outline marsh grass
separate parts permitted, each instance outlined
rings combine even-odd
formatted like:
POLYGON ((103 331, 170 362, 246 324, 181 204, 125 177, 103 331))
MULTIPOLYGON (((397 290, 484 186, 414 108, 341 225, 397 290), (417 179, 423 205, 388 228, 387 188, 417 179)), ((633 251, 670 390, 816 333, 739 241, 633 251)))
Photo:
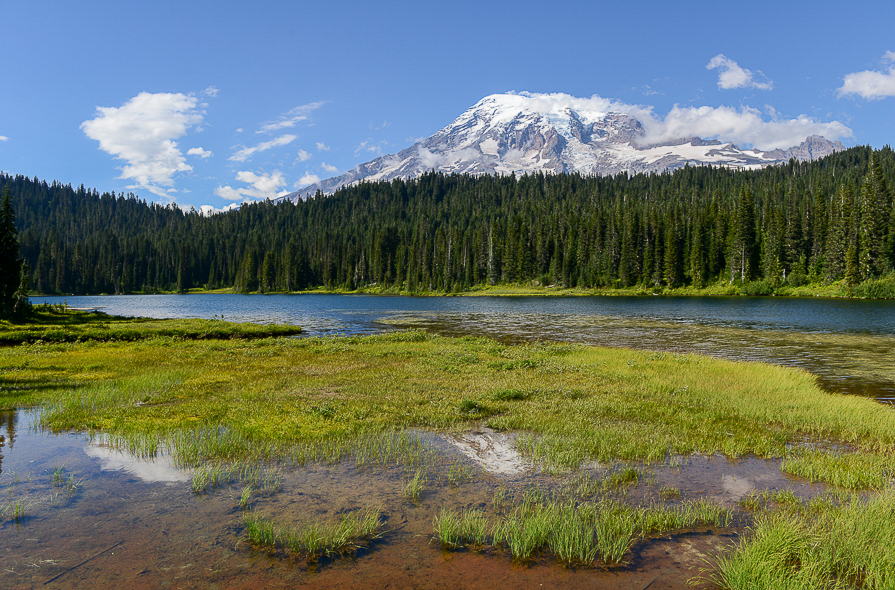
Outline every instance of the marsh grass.
POLYGON ((18 499, 8 498, 5 503, 0 501, 0 523, 9 520, 17 523, 26 520, 28 510, 32 504, 28 501, 23 499, 18 499))
POLYGON ((822 481, 847 490, 881 490, 890 486, 895 478, 895 454, 830 452, 819 450, 803 450, 786 458, 781 465, 781 470, 792 475, 800 476, 815 482, 822 481))
POLYGON ((839 504, 829 500, 809 506, 809 510, 794 510, 783 508, 757 515, 750 535, 743 539, 733 554, 717 556, 712 578, 720 587, 728 589, 763 588, 835 588, 886 589, 895 586, 895 494, 890 489, 868 499, 853 495, 839 504))
POLYGON ((402 491, 404 496, 415 504, 419 502, 427 477, 427 472, 423 469, 417 469, 413 477, 411 478, 405 483, 402 491))
POLYGON ((193 468, 210 461, 282 461, 299 466, 312 462, 335 463, 352 458, 365 467, 388 467, 395 461, 410 466, 433 463, 432 451, 417 433, 483 423, 492 429, 519 431, 518 450, 549 472, 568 473, 589 462, 635 461, 660 462, 668 457, 696 453, 781 457, 789 446, 811 437, 849 442, 858 451, 890 456, 895 448, 895 414, 869 400, 820 392, 811 376, 799 370, 686 355, 562 345, 504 346, 482 338, 445 338, 415 331, 365 337, 241 340, 206 340, 150 339, 131 343, 37 344, 7 348, 0 362, 4 383, 0 405, 42 404, 41 426, 55 432, 75 429, 106 433, 112 443, 143 456, 169 452, 180 466, 193 468), (431 359, 463 359, 450 372, 431 359))
POLYGON ((282 472, 277 468, 268 468, 253 462, 243 462, 230 463, 216 462, 204 464, 194 470, 191 480, 192 491, 196 494, 201 494, 228 485, 238 482, 246 484, 246 489, 251 487, 251 493, 265 494, 267 495, 279 492, 282 485, 282 472))
POLYGON ((458 459, 455 459, 450 462, 447 475, 448 483, 451 488, 457 487, 464 482, 474 481, 476 477, 476 473, 473 468, 463 461, 458 459))
POLYGON ((514 561, 528 561, 539 552, 548 552, 565 564, 591 564, 598 557, 607 564, 620 563, 637 539, 674 530, 684 530, 704 526, 724 527, 729 525, 732 515, 731 511, 707 500, 693 501, 674 508, 658 505, 635 509, 615 500, 577 503, 571 500, 549 499, 534 489, 524 491, 520 500, 508 513, 488 518, 481 509, 468 508, 457 511, 444 508, 435 518, 433 525, 435 537, 443 548, 452 550, 470 546, 478 551, 490 542, 491 548, 507 550, 514 561))
POLYGON ((580 470, 565 479, 560 489, 565 496, 574 499, 588 499, 611 492, 623 492, 629 488, 638 484, 642 476, 642 472, 635 467, 623 465, 612 465, 599 474, 593 472, 589 470, 580 470))
POLYGON ((230 339, 265 338, 299 334, 302 330, 296 326, 251 324, 199 319, 157 319, 111 316, 101 312, 88 312, 72 310, 66 306, 35 306, 33 314, 23 321, 0 320, 0 345, 18 345, 27 343, 124 341, 131 342, 153 338, 161 338, 194 340, 199 339, 230 339))
POLYGON ((314 561, 324 556, 344 555, 370 543, 382 535, 382 507, 372 507, 342 515, 338 523, 330 523, 317 521, 300 525, 291 525, 267 518, 255 512, 249 511, 244 513, 243 520, 247 539, 254 545, 275 551, 279 550, 314 561))

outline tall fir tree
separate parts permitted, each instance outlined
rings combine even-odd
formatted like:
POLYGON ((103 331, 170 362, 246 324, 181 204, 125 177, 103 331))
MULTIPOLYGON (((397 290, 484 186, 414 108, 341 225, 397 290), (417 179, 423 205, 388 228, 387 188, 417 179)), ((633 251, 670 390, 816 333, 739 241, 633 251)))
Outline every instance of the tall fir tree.
POLYGON ((16 305, 16 293, 21 284, 22 262, 19 257, 18 233, 15 224, 15 215, 8 187, 4 192, 0 206, 0 317, 9 317, 13 315, 16 305))

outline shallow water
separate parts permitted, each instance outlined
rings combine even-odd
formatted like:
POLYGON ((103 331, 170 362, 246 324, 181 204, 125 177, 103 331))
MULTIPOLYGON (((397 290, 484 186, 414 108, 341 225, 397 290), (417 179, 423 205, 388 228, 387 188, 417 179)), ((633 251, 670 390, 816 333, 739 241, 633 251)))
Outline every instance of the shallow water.
MULTIPOLYGON (((0 525, 0 563, 4 588, 162 587, 243 588, 279 587, 352 588, 416 587, 420 588, 567 587, 644 588, 681 588, 714 553, 736 539, 748 518, 741 512, 731 528, 683 533, 637 543, 621 566, 564 567, 545 555, 528 564, 514 564, 505 552, 444 552, 433 538, 433 517, 443 508, 479 507, 493 513, 492 499, 497 489, 504 489, 509 501, 536 487, 545 495, 561 489, 567 478, 547 475, 513 455, 512 445, 484 428, 461 435, 423 435, 438 455, 418 504, 401 495, 407 475, 403 467, 360 468, 350 460, 334 466, 313 465, 283 472, 280 492, 253 497, 251 508, 262 514, 297 524, 319 518, 335 522, 340 513, 380 505, 386 535, 355 555, 308 564, 305 560, 253 549, 244 542, 240 493, 243 485, 235 483, 198 495, 191 492, 190 473, 179 469, 163 458, 148 462, 114 451, 82 435, 47 435, 34 430, 35 412, 5 413, 0 498, 28 502, 27 516, 20 523, 7 520, 0 525), (53 472, 60 467, 77 482, 73 491, 53 486, 53 472), (465 476, 455 486, 448 482, 449 467, 463 464, 465 476)), ((682 495, 668 504, 704 496, 731 506, 753 490, 791 489, 804 498, 820 493, 824 488, 781 474, 778 461, 749 458, 734 462, 718 457, 688 457, 666 465, 641 467, 640 483, 614 493, 635 505, 659 502, 662 488, 675 487, 682 495)), ((605 472, 606 466, 595 469, 594 476, 605 472)))

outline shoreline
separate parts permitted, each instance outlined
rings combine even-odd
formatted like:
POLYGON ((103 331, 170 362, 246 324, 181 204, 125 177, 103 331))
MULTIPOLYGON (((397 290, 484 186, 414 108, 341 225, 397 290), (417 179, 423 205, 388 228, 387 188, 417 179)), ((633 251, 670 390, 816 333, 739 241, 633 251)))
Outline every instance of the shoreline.
POLYGON ((301 295, 305 294, 402 296, 411 297, 765 297, 892 300, 892 296, 877 298, 848 294, 848 288, 840 281, 827 285, 809 285, 797 287, 781 286, 771 293, 763 294, 742 292, 743 285, 716 284, 701 288, 690 287, 646 289, 636 287, 587 289, 572 287, 568 288, 548 286, 500 285, 480 287, 458 292, 435 291, 410 291, 374 286, 355 289, 330 289, 322 288, 292 291, 280 291, 239 293, 232 288, 209 289, 194 288, 182 293, 172 292, 154 292, 75 294, 62 295, 52 294, 32 294, 28 297, 80 297, 130 295, 196 295, 219 294, 248 295, 301 295))

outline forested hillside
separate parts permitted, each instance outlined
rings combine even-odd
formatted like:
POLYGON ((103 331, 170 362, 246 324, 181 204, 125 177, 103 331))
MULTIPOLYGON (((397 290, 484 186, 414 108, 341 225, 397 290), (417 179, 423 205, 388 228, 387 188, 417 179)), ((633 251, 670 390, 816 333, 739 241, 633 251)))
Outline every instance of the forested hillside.
POLYGON ((198 287, 234 287, 240 291, 295 291, 317 286, 352 289, 374 285, 401 291, 457 291, 484 284, 515 283, 590 287, 703 285, 721 281, 750 287, 743 292, 766 293, 776 285, 846 280, 850 285, 889 274, 895 266, 895 220, 892 190, 895 185, 894 151, 856 147, 807 164, 795 162, 754 172, 692 166, 673 173, 611 177, 551 176, 453 176, 431 173, 415 180, 362 184, 297 203, 253 203, 233 212, 206 217, 138 199, 15 176, 0 176, 0 192, 8 187, 14 200, 21 252, 32 271, 32 288, 38 292, 74 294, 175 291, 198 287))

